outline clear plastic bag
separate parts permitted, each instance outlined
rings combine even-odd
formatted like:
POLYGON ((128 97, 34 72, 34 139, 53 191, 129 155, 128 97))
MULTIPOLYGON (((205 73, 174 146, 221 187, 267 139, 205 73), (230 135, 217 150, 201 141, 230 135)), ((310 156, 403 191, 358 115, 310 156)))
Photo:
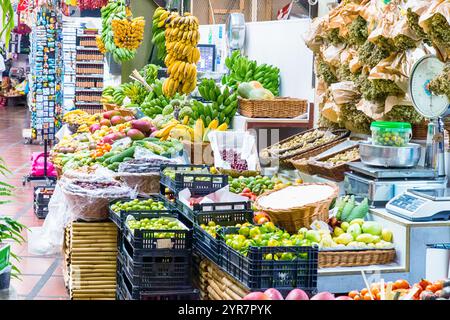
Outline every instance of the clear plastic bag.
POLYGON ((119 165, 118 172, 121 173, 138 173, 159 172, 159 168, 161 164, 181 164, 186 163, 182 157, 174 158, 168 158, 157 155, 145 148, 141 147, 136 147, 134 154, 134 159, 129 161, 123 162, 119 165))
POLYGON ((48 208, 49 208, 47 216, 42 226, 43 227, 33 227, 28 230, 28 251, 30 254, 41 255, 49 255, 61 253, 64 236, 64 228, 70 221, 71 213, 61 188, 60 183, 57 183, 53 194, 49 201, 48 208))
POLYGON ((71 213, 71 220, 96 221, 106 220, 108 216, 108 206, 110 201, 115 199, 128 197, 132 198, 136 196, 136 191, 122 184, 115 180, 68 180, 64 179, 60 181, 62 190, 71 213))
POLYGON ((248 168, 243 170, 259 170, 260 166, 256 146, 256 141, 254 136, 245 131, 213 131, 208 134, 214 156, 214 164, 216 168, 231 169, 235 169, 230 162, 223 159, 223 154, 233 152, 242 160, 245 160, 248 168))

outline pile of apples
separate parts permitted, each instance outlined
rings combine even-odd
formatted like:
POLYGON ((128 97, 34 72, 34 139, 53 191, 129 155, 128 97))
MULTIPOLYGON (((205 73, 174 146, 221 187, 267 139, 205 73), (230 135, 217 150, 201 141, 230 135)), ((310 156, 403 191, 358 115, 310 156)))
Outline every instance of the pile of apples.
POLYGON ((328 292, 321 292, 317 294, 310 298, 306 292, 298 288, 291 290, 284 299, 282 295, 277 289, 271 288, 263 292, 252 292, 243 298, 243 300, 354 300, 347 296, 343 296, 335 297, 332 293, 328 292))

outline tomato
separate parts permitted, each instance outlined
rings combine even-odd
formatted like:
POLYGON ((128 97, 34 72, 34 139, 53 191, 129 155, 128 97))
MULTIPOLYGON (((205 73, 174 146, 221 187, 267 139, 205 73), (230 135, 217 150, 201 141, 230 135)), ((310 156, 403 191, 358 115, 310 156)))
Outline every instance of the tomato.
POLYGON ((359 296, 359 292, 355 290, 351 291, 348 293, 348 295, 349 297, 353 299, 357 296, 359 296))
POLYGON ((393 286, 393 290, 400 289, 408 289, 410 288, 410 284, 405 280, 401 279, 394 282, 393 286))
POLYGON ((441 281, 435 281, 433 284, 433 285, 436 289, 436 291, 444 289, 443 288, 443 282, 441 281))
POLYGON ((265 217, 261 217, 257 222, 257 224, 261 225, 267 222, 269 222, 269 220, 265 217))
POLYGON ((422 290, 425 290, 426 287, 431 284, 431 282, 425 279, 422 279, 418 284, 421 286, 422 290))
POLYGON ((372 300, 371 296, 368 291, 364 296, 363 299, 366 300, 372 300))

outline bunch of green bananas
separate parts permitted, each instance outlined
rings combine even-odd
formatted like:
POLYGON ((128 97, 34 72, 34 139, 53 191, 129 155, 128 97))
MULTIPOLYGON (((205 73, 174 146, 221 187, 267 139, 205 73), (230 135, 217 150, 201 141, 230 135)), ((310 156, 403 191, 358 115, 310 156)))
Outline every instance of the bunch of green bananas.
POLYGON ((126 97, 121 86, 117 87, 112 95, 112 102, 117 105, 121 106, 122 105, 125 98, 126 97))
POLYGON ((225 87, 222 92, 213 79, 203 79, 198 88, 203 99, 212 102, 205 104, 194 100, 194 104, 192 108, 192 118, 195 120, 201 118, 206 127, 216 118, 221 124, 226 123, 229 125, 237 110, 238 106, 237 95, 236 93, 232 93, 229 87, 225 87))
POLYGON ((121 85, 124 95, 130 98, 132 104, 141 104, 147 96, 148 92, 144 86, 140 83, 136 81, 134 82, 125 83, 121 85))
POLYGON ((102 97, 105 97, 112 96, 113 92, 114 94, 115 88, 111 86, 108 86, 104 88, 102 93, 102 97))
POLYGON ((170 12, 159 6, 155 11, 153 18, 152 33, 153 35, 152 39, 152 43, 157 47, 157 56, 159 60, 164 60, 167 54, 166 48, 165 37, 165 21, 170 16, 170 12))
POLYGON ((236 50, 232 54, 231 56, 226 58, 225 63, 230 73, 222 78, 222 83, 227 85, 236 90, 239 83, 244 82, 257 81, 261 83, 263 87, 271 91, 275 96, 279 96, 280 76, 280 72, 279 68, 265 64, 257 65, 256 61, 250 61, 247 57, 241 56, 240 52, 236 50))
POLYGON ((145 79, 146 83, 150 85, 153 84, 158 77, 158 71, 160 67, 153 64, 148 64, 142 68, 139 72, 140 75, 145 79))
POLYGON ((158 114, 162 114, 164 107, 170 103, 170 99, 165 97, 162 90, 163 80, 156 79, 152 86, 153 90, 146 96, 141 106, 142 111, 146 116, 153 117, 158 114))
POLYGON ((127 16, 126 9, 126 0, 109 0, 106 6, 102 7, 101 12, 102 25, 101 40, 103 44, 106 51, 111 53, 113 58, 115 62, 120 64, 121 62, 130 60, 134 58, 137 50, 131 50, 124 48, 119 48, 115 45, 114 40, 114 33, 112 29, 112 20, 117 19, 125 19, 127 16))

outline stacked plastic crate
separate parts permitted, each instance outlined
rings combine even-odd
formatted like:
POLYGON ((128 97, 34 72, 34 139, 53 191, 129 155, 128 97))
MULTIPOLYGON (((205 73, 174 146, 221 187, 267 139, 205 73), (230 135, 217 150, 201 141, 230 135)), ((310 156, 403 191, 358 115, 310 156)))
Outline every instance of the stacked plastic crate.
MULTIPOLYGON (((198 298, 198 291, 193 289, 191 272, 192 260, 192 230, 186 222, 179 215, 177 210, 161 195, 150 195, 152 201, 163 203, 164 210, 147 210, 139 206, 139 202, 149 198, 140 198, 130 209, 117 212, 110 208, 110 218, 119 228, 119 235, 118 244, 119 248, 117 279, 118 288, 116 297, 121 300, 175 300, 194 299, 198 298), (171 228, 159 228, 154 230, 146 228, 130 228, 130 220, 139 221, 143 219, 164 219, 182 226, 175 230, 171 228)), ((133 201, 130 199, 121 199, 122 203, 133 201)))

